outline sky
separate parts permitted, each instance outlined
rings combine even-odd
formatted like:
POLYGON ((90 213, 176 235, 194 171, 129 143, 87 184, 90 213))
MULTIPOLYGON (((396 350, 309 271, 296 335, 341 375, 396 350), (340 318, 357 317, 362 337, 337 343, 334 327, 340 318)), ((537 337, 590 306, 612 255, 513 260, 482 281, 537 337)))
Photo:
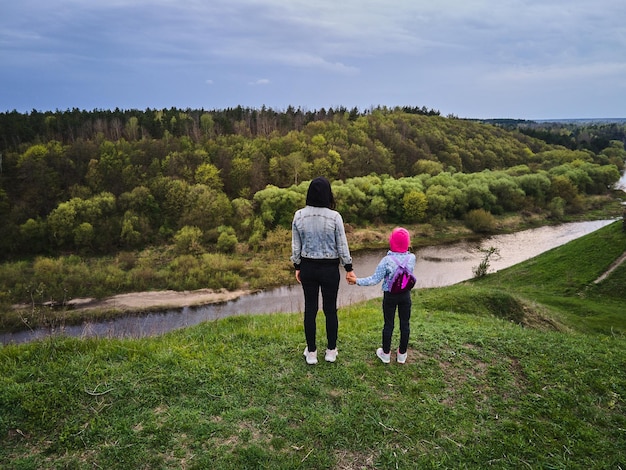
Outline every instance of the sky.
POLYGON ((463 118, 564 119, 626 117, 626 1, 620 0, 176 0, 3 0, 0 9, 0 112, 114 109, 223 109, 237 106, 283 110, 290 106, 308 111, 340 107, 364 111, 373 107, 418 106, 463 118))

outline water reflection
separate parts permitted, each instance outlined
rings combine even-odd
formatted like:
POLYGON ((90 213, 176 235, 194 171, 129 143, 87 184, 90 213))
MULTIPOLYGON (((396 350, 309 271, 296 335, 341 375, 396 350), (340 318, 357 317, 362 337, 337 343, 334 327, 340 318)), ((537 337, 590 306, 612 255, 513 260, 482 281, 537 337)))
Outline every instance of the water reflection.
MULTIPOLYGON (((427 288, 448 286, 472 278, 474 269, 485 256, 481 249, 497 248, 499 255, 490 259, 490 272, 511 266, 594 231, 612 222, 612 220, 572 223, 551 227, 543 227, 511 234, 488 237, 477 243, 461 242, 443 246, 424 247, 415 252, 417 260, 416 269, 417 281, 416 288, 427 288)), ((278 312, 303 312, 303 296, 299 284, 269 290, 241 297, 236 300, 224 303, 178 309, 139 316, 133 316, 102 323, 88 323, 77 326, 69 326, 57 331, 45 329, 9 334, 0 334, 0 344, 27 342, 58 333, 81 337, 129 337, 134 338, 155 335, 204 322, 241 314, 268 314, 278 312)), ((338 299, 339 307, 348 307, 353 304, 381 296, 381 285, 365 287, 351 286, 341 281, 338 299)), ((370 276, 385 252, 373 251, 355 254, 353 262, 356 273, 361 277, 370 276)))

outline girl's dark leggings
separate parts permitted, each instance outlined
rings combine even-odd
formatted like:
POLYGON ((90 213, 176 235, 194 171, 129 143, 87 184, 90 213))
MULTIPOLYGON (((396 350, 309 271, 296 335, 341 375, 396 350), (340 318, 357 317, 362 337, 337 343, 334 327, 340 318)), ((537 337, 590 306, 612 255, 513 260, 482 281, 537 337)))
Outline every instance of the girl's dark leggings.
POLYGON ((308 260, 303 259, 300 268, 300 278, 304 293, 305 302, 304 313, 304 329, 308 350, 312 352, 317 350, 316 339, 316 318, 319 308, 319 295, 320 289, 322 294, 322 307, 326 321, 327 343, 328 349, 336 349, 338 330, 337 299, 340 277, 338 260, 333 262, 308 260))
POLYGON ((410 291, 399 294, 393 294, 389 292, 384 292, 382 306, 384 321, 384 326, 382 332, 382 348, 385 353, 389 353, 391 348, 392 335, 394 330, 395 313, 397 308, 400 326, 400 335, 399 350, 402 354, 406 353, 408 346, 410 331, 410 320, 412 303, 410 291))

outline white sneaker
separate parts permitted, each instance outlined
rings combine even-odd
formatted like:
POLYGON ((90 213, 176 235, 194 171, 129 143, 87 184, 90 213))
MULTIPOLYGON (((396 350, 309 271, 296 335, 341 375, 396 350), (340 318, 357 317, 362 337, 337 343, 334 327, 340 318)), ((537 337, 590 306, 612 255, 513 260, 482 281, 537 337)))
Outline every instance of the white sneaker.
POLYGON ((386 364, 390 363, 390 353, 384 353, 384 352, 382 348, 379 348, 376 350, 376 354, 381 361, 386 364))
POLYGON ((398 348, 397 353, 397 362, 400 364, 404 364, 406 361, 408 353, 408 350, 403 354, 400 353, 398 348))
POLYGON ((317 351, 311 352, 308 351, 308 345, 304 350, 303 355, 305 356, 307 364, 312 365, 317 364, 318 360, 317 359, 317 351))
POLYGON ((329 362, 335 362, 338 354, 338 352, 337 348, 336 348, 332 350, 326 349, 325 358, 326 361, 329 362))

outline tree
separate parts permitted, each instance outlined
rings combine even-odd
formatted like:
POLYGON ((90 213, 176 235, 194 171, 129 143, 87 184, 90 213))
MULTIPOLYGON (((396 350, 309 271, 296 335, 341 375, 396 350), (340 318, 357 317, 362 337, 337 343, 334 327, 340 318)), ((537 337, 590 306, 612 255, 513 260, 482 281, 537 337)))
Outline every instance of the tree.
POLYGON ((235 232, 232 227, 223 226, 218 228, 219 236, 217 240, 217 249, 221 252, 227 253, 231 253, 235 251, 238 243, 238 240, 235 232))
POLYGON ((89 248, 92 246, 94 239, 94 227, 88 222, 83 222, 73 229, 73 233, 75 246, 81 248, 89 248))
POLYGON ((76 205, 73 198, 71 201, 59 204, 50 214, 47 219, 47 225, 49 229, 51 237, 58 246, 62 246, 68 243, 72 240, 73 231, 75 227, 77 212, 75 205, 76 205))
POLYGON ((408 222, 421 222, 425 220, 427 208, 428 208, 428 200, 425 194, 421 191, 411 190, 404 195, 403 199, 404 219, 408 222))
POLYGON ((304 206, 306 188, 309 184, 305 182, 300 185, 301 190, 295 187, 285 189, 281 189, 275 186, 269 185, 265 189, 258 192, 254 195, 253 200, 258 209, 257 210, 266 228, 271 229, 281 226, 287 228, 291 227, 293 216, 296 210, 304 206))
POLYGON ((558 198, 563 200, 567 203, 572 203, 578 194, 578 189, 568 177, 564 175, 557 175, 552 178, 550 191, 550 195, 554 198, 558 197, 558 198))
POLYGON ((221 190, 223 187, 223 183, 220 177, 220 170, 214 165, 210 163, 202 163, 197 167, 195 174, 195 180, 196 184, 201 184, 215 190, 221 190))
POLYGON ((284 187, 293 184, 298 184, 302 181, 307 180, 311 178, 311 164, 306 161, 303 152, 298 151, 290 153, 286 156, 276 156, 271 158, 269 164, 269 170, 271 182, 275 185, 284 187))
POLYGON ((203 253, 204 249, 202 243, 203 234, 200 228, 193 226, 184 226, 174 235, 174 242, 176 250, 179 254, 192 254, 197 255, 203 253))
POLYGON ((128 140, 133 141, 137 140, 139 137, 139 129, 138 118, 135 116, 131 116, 128 120, 125 127, 125 133, 128 140))
POLYGON ((523 175, 516 178, 519 185, 525 193, 527 198, 527 203, 529 202, 539 207, 544 207, 545 205, 547 196, 550 190, 551 184, 550 180, 545 173, 539 173, 537 174, 533 174, 523 175))
POLYGON ((232 215, 232 206, 228 198, 223 192, 215 190, 203 185, 195 185, 189 189, 184 205, 184 208, 180 217, 179 226, 195 226, 201 229, 205 236, 210 235, 211 230, 215 229, 230 222, 232 215))
POLYGON ((442 163, 436 161, 421 159, 417 160, 413 166, 413 174, 428 174, 434 176, 442 172, 444 168, 442 163))
POLYGON ((44 251, 46 244, 47 228, 46 223, 39 219, 36 220, 31 218, 19 227, 19 231, 21 239, 21 252, 38 253, 44 251))
POLYGON ((40 144, 30 146, 18 159, 16 168, 17 172, 16 176, 17 190, 20 195, 20 201, 24 211, 19 215, 24 219, 47 215, 56 205, 62 193, 60 182, 61 178, 53 162, 64 158, 64 150, 58 142, 53 141, 46 145, 40 144))
POLYGON ((233 160, 230 175, 230 186, 233 194, 240 197, 250 197, 250 184, 252 168, 253 168, 252 161, 246 158, 240 157, 235 157, 233 160))

